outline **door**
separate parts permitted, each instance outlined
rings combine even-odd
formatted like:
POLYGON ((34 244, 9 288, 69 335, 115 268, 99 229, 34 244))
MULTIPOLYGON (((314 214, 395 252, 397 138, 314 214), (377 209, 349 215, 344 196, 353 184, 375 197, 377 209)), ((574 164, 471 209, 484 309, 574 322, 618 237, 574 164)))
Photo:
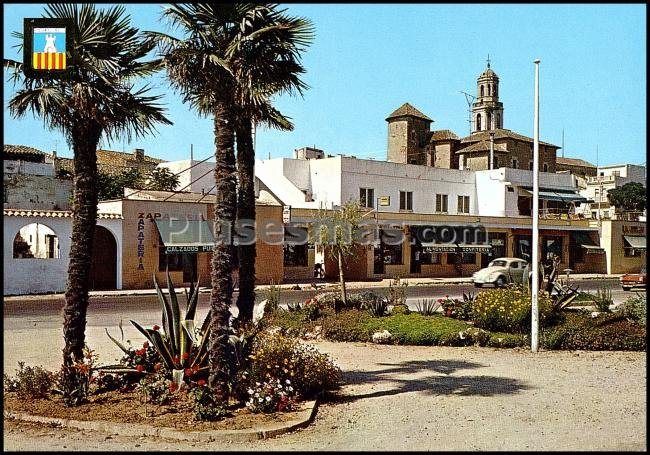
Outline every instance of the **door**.
POLYGON ((187 283, 195 281, 197 278, 197 253, 188 253, 183 255, 182 259, 183 265, 183 282, 187 283))

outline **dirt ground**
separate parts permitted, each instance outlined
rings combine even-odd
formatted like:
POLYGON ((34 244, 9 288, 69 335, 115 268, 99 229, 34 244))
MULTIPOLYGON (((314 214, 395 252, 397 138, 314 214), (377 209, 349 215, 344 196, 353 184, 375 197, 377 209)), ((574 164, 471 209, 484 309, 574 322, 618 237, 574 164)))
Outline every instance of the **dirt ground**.
POLYGON ((559 351, 532 353, 525 350, 478 348, 396 346, 349 343, 316 342, 320 350, 330 353, 343 370, 346 383, 336 401, 321 405, 315 422, 308 428, 274 438, 253 443, 197 443, 131 437, 21 423, 5 420, 4 447, 8 450, 365 450, 646 450, 646 352, 575 352, 559 351))

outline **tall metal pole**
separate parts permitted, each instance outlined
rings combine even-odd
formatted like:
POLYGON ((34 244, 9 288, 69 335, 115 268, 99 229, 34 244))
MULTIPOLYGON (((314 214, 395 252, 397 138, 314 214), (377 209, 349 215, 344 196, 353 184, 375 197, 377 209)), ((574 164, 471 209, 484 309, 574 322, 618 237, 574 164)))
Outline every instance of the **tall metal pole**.
POLYGON ((538 278, 539 260, 539 232, 538 228, 539 208, 539 180, 538 182, 539 172, 539 67, 540 59, 534 60, 535 66, 534 110, 534 135, 533 158, 533 191, 532 210, 533 214, 532 225, 532 240, 531 244, 532 254, 532 272, 531 295, 532 308, 531 311, 531 352, 538 352, 538 346, 539 316, 538 302, 539 282, 538 278))
POLYGON ((491 130, 490 133, 490 160, 489 167, 490 169, 494 169, 494 134, 495 134, 493 130, 491 130))

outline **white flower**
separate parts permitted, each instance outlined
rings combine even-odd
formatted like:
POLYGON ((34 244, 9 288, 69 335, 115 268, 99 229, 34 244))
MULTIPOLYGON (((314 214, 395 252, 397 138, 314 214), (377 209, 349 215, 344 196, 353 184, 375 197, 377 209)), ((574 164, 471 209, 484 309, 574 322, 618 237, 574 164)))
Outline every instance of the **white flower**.
POLYGON ((267 396, 266 399, 267 402, 270 402, 271 401, 271 397, 269 396, 267 396))
POLYGON ((259 397, 259 393, 258 392, 254 394, 255 397, 259 397))
POLYGON ((247 390, 248 394, 252 394, 250 395, 254 394, 254 393, 253 389, 250 388, 247 390))
POLYGON ((294 387, 289 386, 288 389, 291 393, 294 389, 292 388, 294 387))
POLYGON ((258 382, 256 382, 256 386, 260 387, 258 386, 262 385, 258 382))
POLYGON ((259 403, 263 402, 263 399, 262 398, 258 398, 258 402, 261 402, 259 403))
POLYGON ((291 383, 289 379, 288 378, 285 382, 287 383, 285 384, 290 384, 291 383))

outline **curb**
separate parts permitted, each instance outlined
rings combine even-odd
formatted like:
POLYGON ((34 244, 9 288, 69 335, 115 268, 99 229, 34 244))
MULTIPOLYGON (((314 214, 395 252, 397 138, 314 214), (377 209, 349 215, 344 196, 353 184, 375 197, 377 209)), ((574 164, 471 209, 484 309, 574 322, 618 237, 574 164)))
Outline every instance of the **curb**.
POLYGON ((149 425, 99 421, 85 421, 39 416, 18 412, 4 411, 4 417, 17 420, 85 430, 92 430, 116 435, 137 437, 144 436, 165 438, 175 440, 197 442, 250 442, 275 437, 308 426, 315 418, 318 407, 318 399, 304 402, 299 411, 299 417, 286 422, 268 424, 256 429, 232 430, 217 430, 195 431, 188 432, 168 427, 156 427, 149 425))

